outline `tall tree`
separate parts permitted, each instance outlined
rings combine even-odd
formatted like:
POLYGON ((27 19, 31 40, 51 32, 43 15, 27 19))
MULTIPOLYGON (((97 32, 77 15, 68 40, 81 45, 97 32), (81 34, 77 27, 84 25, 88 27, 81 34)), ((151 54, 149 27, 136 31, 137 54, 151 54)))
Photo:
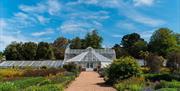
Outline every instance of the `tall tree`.
POLYGON ((175 33, 177 34, 173 34, 175 35, 178 46, 180 46, 180 33, 175 33))
POLYGON ((177 45, 177 42, 175 37, 172 32, 172 31, 167 28, 161 28, 157 30, 156 30, 151 37, 149 44, 149 51, 154 52, 152 53, 157 53, 159 55, 163 55, 165 57, 167 55, 168 51, 168 49, 177 45))
POLYGON ((87 33, 86 37, 85 38, 86 47, 100 48, 102 47, 101 44, 102 44, 102 40, 103 40, 101 36, 100 36, 96 30, 94 30, 90 33, 87 33))
POLYGON ((58 38, 54 41, 52 45, 53 47, 54 54, 56 59, 64 59, 64 56, 65 50, 69 43, 69 40, 63 37, 60 37, 58 38))
POLYGON ((22 43, 12 42, 11 44, 6 47, 4 53, 7 61, 8 60, 23 60, 24 59, 21 53, 22 53, 22 43))
POLYGON ((53 51, 51 45, 46 42, 41 42, 38 44, 37 51, 36 55, 37 53, 36 58, 36 59, 41 60, 41 59, 45 60, 50 59, 54 59, 54 56, 53 51))
POLYGON ((130 33, 132 34, 128 34, 124 36, 123 37, 121 43, 126 50, 127 50, 130 55, 134 57, 139 58, 139 54, 140 56, 139 52, 142 51, 148 50, 147 49, 147 42, 143 40, 145 39, 141 38, 139 34, 135 33, 130 33))
POLYGON ((73 39, 72 38, 70 48, 75 49, 81 49, 82 47, 81 39, 78 37, 77 37, 73 39))
POLYGON ((118 44, 115 44, 113 47, 114 51, 115 49, 116 54, 116 58, 119 58, 124 56, 128 56, 129 55, 127 51, 122 47, 118 44))
POLYGON ((22 45, 22 50, 23 50, 22 54, 25 60, 34 60, 36 56, 37 44, 33 42, 27 42, 22 45))

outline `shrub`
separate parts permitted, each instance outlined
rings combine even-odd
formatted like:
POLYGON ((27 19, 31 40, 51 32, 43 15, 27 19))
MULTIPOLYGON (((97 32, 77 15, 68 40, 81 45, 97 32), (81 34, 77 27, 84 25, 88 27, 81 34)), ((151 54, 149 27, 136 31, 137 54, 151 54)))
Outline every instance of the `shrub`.
POLYGON ((73 76, 65 76, 62 74, 57 74, 59 75, 49 77, 48 79, 50 79, 53 84, 61 83, 61 84, 65 86, 70 82, 75 79, 75 75, 73 76))
POLYGON ((10 82, 6 82, 4 83, 0 83, 0 91, 18 91, 17 85, 16 87, 15 84, 10 82))
POLYGON ((175 74, 146 74, 145 77, 146 80, 154 81, 153 82, 162 80, 169 81, 176 80, 180 80, 180 77, 178 76, 173 75, 175 74))
POLYGON ((155 55, 156 54, 150 54, 147 59, 147 65, 150 69, 151 73, 159 73, 161 68, 163 65, 163 61, 164 61, 163 57, 155 55))
POLYGON ((167 66, 173 70, 171 71, 174 71, 178 69, 180 69, 180 51, 178 52, 177 52, 173 51, 175 52, 170 52, 168 56, 167 66))
POLYGON ((150 69, 147 67, 142 67, 140 68, 143 73, 149 73, 150 69))
POLYGON ((41 76, 47 76, 51 74, 52 75, 54 75, 61 72, 64 72, 65 70, 61 68, 61 69, 50 68, 48 69, 28 69, 24 71, 23 76, 28 77, 41 76))
POLYGON ((0 69, 0 76, 5 77, 17 77, 22 76, 23 71, 19 69, 0 69))
POLYGON ((69 63, 65 65, 64 64, 63 68, 70 72, 76 71, 77 69, 77 65, 74 63, 69 63))
POLYGON ((119 59, 114 60, 114 61, 110 66, 107 71, 107 76, 108 78, 107 82, 112 84, 113 83, 117 82, 117 81, 129 78, 133 76, 141 75, 140 74, 140 67, 134 58, 130 57, 122 57, 119 59))

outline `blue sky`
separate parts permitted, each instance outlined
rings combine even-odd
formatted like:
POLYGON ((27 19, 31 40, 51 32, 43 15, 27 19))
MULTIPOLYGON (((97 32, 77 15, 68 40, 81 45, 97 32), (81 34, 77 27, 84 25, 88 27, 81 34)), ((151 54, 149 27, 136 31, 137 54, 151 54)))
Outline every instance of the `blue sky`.
POLYGON ((123 35, 136 32, 140 34, 144 39, 148 41, 152 33, 157 29, 161 27, 166 27, 170 28, 174 32, 180 33, 180 0, 0 0, 0 50, 4 50, 5 47, 13 41, 23 42, 30 41, 38 42, 41 41, 53 42, 57 37, 62 36, 71 39, 77 36, 83 38, 86 33, 94 29, 98 30, 99 34, 104 38, 103 45, 105 47, 111 47, 116 43, 120 43, 121 39, 123 35))

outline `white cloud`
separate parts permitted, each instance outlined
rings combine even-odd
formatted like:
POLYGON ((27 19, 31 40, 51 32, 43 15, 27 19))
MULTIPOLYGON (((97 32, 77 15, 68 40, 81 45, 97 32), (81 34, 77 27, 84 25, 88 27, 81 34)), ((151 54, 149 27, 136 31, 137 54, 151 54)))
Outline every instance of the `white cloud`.
POLYGON ((32 33, 32 36, 39 36, 48 35, 53 33, 55 32, 51 29, 46 29, 45 31, 37 32, 32 33))
POLYGON ((46 13, 47 13, 51 15, 57 15, 57 13, 59 13, 61 9, 61 5, 59 1, 57 0, 46 0, 45 2, 41 2, 35 5, 30 6, 28 5, 20 5, 19 8, 23 11, 29 13, 37 13, 35 14, 39 13, 37 14, 46 13))
POLYGON ((155 0, 133 0, 135 6, 152 6, 155 2, 155 0))
MULTIPOLYGON (((126 3, 122 0, 94 0, 97 2, 95 3, 88 3, 88 0, 78 0, 76 3, 75 1, 73 5, 84 4, 94 4, 94 5, 106 8, 110 8, 117 9, 119 13, 119 15, 121 15, 122 17, 122 15, 130 19, 131 20, 135 21, 135 22, 143 24, 149 26, 154 27, 165 24, 165 21, 161 19, 159 19, 153 18, 142 13, 137 10, 132 5, 128 3, 126 3)), ((134 0, 134 4, 135 3, 138 5, 153 5, 155 1, 156 0, 134 0)))
POLYGON ((91 27, 91 25, 85 22, 77 21, 76 21, 70 20, 72 21, 67 21, 62 24, 59 28, 59 30, 63 32, 64 33, 70 33, 79 32, 83 32, 89 30, 91 27))
POLYGON ((121 21, 117 23, 116 26, 116 27, 125 29, 130 30, 134 30, 132 31, 137 30, 136 26, 131 22, 125 21, 121 21))
POLYGON ((49 18, 45 18, 44 16, 37 15, 37 17, 38 21, 42 24, 44 24, 48 22, 49 22, 50 19, 49 18))
POLYGON ((47 4, 48 6, 48 11, 50 15, 56 15, 61 9, 61 4, 56 0, 48 0, 47 4))

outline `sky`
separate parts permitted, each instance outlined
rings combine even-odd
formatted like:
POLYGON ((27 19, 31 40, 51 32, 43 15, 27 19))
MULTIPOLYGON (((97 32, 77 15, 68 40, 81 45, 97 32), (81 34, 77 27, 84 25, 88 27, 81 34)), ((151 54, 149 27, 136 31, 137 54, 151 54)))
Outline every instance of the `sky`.
POLYGON ((58 37, 63 36, 70 39, 74 38, 78 36, 83 39, 86 33, 96 29, 103 38, 103 47, 111 47, 115 44, 121 43, 121 39, 124 35, 132 33, 138 33, 147 41, 149 41, 150 37, 155 30, 162 27, 166 27, 172 30, 173 32, 180 33, 180 0, 0 0, 0 51, 3 51, 5 47, 13 41, 22 42, 26 42, 30 41, 37 42, 43 41, 51 43, 58 37))

